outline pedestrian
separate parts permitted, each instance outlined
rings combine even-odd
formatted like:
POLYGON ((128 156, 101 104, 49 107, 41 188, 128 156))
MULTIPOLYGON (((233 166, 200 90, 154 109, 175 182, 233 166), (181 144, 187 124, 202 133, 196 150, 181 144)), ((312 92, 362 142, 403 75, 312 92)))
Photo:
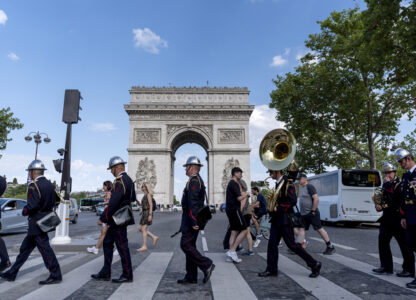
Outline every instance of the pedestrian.
POLYGON ((256 196, 256 202, 252 205, 253 211, 252 217, 252 221, 255 226, 256 230, 256 237, 259 238, 261 237, 259 221, 263 216, 267 214, 266 203, 266 201, 264 197, 260 192, 258 187, 252 187, 251 191, 254 196, 256 196))
POLYGON ((160 237, 154 235, 148 230, 148 226, 152 225, 153 215, 153 193, 151 187, 148 183, 142 183, 141 189, 144 194, 143 199, 142 197, 141 203, 137 203, 142 206, 142 216, 140 221, 139 230, 142 234, 143 238, 143 245, 136 252, 142 252, 147 250, 147 236, 151 237, 153 241, 153 247, 155 247, 160 237))
POLYGON ((236 250, 246 235, 247 233, 247 227, 241 210, 247 200, 247 193, 242 191, 242 187, 239 181, 242 177, 243 170, 238 167, 234 167, 231 172, 232 178, 229 182, 227 186, 226 193, 226 213, 229 221, 231 232, 229 245, 230 247, 226 254, 227 258, 227 261, 232 261, 238 263, 242 261, 238 256, 236 250))
POLYGON ((198 267, 204 274, 203 283, 206 283, 209 279, 215 267, 211 259, 201 254, 196 247, 196 242, 199 232, 199 227, 197 221, 197 212, 204 206, 204 202, 206 195, 206 189, 203 181, 199 174, 200 168, 203 166, 200 161, 196 156, 190 156, 184 165, 186 174, 189 178, 183 192, 181 203, 182 207, 182 217, 180 230, 182 234, 180 245, 182 250, 185 254, 186 258, 186 273, 184 278, 176 280, 178 284, 193 284, 197 283, 198 267))
POLYGON ((103 242, 104 258, 104 265, 99 273, 91 275, 92 278, 96 280, 109 281, 111 278, 111 269, 114 245, 115 244, 120 255, 122 267, 122 275, 117 279, 113 278, 111 282, 118 283, 132 282, 133 278, 132 267, 129 246, 128 248, 127 226, 135 223, 132 219, 130 224, 117 225, 113 219, 113 215, 120 209, 131 204, 132 202, 136 201, 136 193, 134 187, 134 183, 125 171, 125 163, 121 157, 115 156, 110 159, 108 168, 116 179, 113 184, 113 188, 111 191, 111 196, 107 207, 101 215, 100 220, 104 223, 108 224, 108 228, 103 242))
MULTIPOLYGON (((11 262, 10 262, 6 246, 4 241, 0 235, 0 272, 4 271, 6 269, 11 266, 11 262)), ((7 186, 7 182, 5 177, 0 176, 0 197, 2 196, 5 191, 7 186)), ((1 217, 1 209, 0 211, 0 219, 1 217)))
POLYGON ((406 237, 406 230, 401 226, 400 222, 401 218, 400 209, 401 192, 400 179, 396 176, 397 170, 392 164, 386 162, 382 168, 383 173, 385 177, 382 189, 382 204, 376 204, 376 211, 383 211, 383 216, 377 221, 380 223, 378 241, 379 255, 381 267, 373 270, 373 272, 380 274, 393 274, 393 259, 390 246, 390 242, 393 236, 395 238, 400 248, 403 257, 402 272, 396 274, 399 277, 414 277, 415 273, 415 261, 413 252, 407 244, 406 237))
POLYGON ((276 206, 269 213, 271 220, 270 236, 268 244, 267 255, 267 267, 265 271, 257 274, 261 277, 276 277, 278 274, 278 243, 282 237, 288 247, 306 262, 307 266, 311 268, 312 272, 309 277, 314 278, 319 276, 321 267, 321 263, 312 258, 312 256, 305 251, 300 245, 295 242, 294 238, 293 227, 288 217, 287 213, 293 213, 293 206, 295 206, 297 201, 295 187, 292 180, 283 175, 281 170, 267 170, 272 178, 272 179, 276 180, 276 206))
MULTIPOLYGON (((94 254, 98 254, 99 249, 101 246, 103 242, 108 228, 108 224, 104 222, 102 222, 99 218, 98 223, 98 225, 101 226, 101 233, 98 241, 97 242, 95 246, 89 247, 87 248, 87 252, 93 253, 94 254)), ((105 193, 104 204, 105 202, 105 209, 108 205, 108 203, 110 199, 111 195, 112 184, 111 181, 105 181, 103 184, 103 190, 105 193)))
MULTIPOLYGON (((242 208, 243 218, 244 216, 244 221, 246 225, 246 237, 248 250, 241 249, 244 250, 239 252, 243 255, 252 256, 254 255, 253 246, 253 236, 255 241, 257 239, 256 238, 252 233, 250 229, 251 220, 252 216, 252 209, 249 202, 250 195, 248 193, 247 196, 247 200, 244 204, 244 207, 242 208)), ((242 188, 242 192, 247 192, 247 186, 246 182, 242 179, 240 179, 239 182, 242 188)))
POLYGON ((38 160, 34 160, 29 165, 27 170, 32 181, 29 184, 27 190, 27 205, 23 208, 22 213, 24 216, 28 216, 28 231, 26 236, 22 242, 19 252, 15 262, 8 271, 0 274, 1 277, 9 281, 14 281, 19 270, 26 261, 36 246, 41 255, 45 265, 48 269, 50 273, 48 278, 39 282, 39 284, 43 285, 60 283, 62 280, 62 276, 59 264, 57 260, 54 252, 49 243, 49 238, 47 233, 42 231, 37 224, 38 221, 53 211, 55 206, 56 193, 54 185, 43 176, 46 169, 42 161, 38 160))
POLYGON ((303 218, 304 222, 304 227, 300 227, 298 230, 298 240, 303 241, 305 238, 305 231, 309 230, 311 224, 313 228, 316 232, 317 231, 326 244, 326 248, 323 254, 328 255, 334 254, 336 250, 334 246, 331 242, 327 232, 322 226, 320 218, 320 213, 318 207, 319 202, 319 198, 316 189, 312 184, 308 183, 307 177, 305 173, 300 173, 298 176, 299 185, 302 187, 299 197, 300 207, 300 212, 303 218))
MULTIPOLYGON (((404 229, 406 229, 406 234, 407 242, 412 251, 416 251, 416 165, 413 154, 404 149, 396 149, 394 156, 395 160, 399 163, 401 167, 408 171, 403 174, 401 182, 402 187, 401 210, 402 215, 401 220, 401 224, 404 229)), ((416 277, 413 281, 406 284, 407 288, 416 289, 416 277)))

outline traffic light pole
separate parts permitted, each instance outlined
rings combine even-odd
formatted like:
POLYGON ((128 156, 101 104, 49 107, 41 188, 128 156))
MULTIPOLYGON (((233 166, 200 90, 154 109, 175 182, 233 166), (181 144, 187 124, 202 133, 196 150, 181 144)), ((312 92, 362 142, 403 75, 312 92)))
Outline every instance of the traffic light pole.
POLYGON ((61 182, 61 192, 65 191, 64 199, 69 200, 72 187, 71 186, 70 168, 71 158, 71 150, 72 128, 72 124, 68 122, 67 127, 66 139, 65 148, 64 159, 63 166, 61 182))

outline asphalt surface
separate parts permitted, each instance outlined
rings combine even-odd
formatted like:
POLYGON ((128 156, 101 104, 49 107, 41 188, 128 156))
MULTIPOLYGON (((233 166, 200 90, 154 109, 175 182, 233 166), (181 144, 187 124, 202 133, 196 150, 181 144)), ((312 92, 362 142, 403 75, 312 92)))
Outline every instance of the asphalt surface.
MULTIPOLYGON (((416 292, 404 288, 405 283, 411 280, 407 278, 397 283, 396 276, 373 276, 370 270, 359 270, 362 263, 375 267, 379 267, 377 238, 379 229, 374 226, 361 226, 357 228, 346 228, 342 226, 325 226, 332 242, 336 244, 336 255, 329 257, 322 255, 325 245, 314 230, 307 231, 307 238, 310 243, 306 250, 323 264, 320 279, 328 281, 315 281, 307 277, 309 273, 303 261, 295 255, 290 254, 285 246, 279 249, 281 256, 279 274, 277 278, 259 278, 256 273, 266 270, 266 261, 264 256, 267 251, 267 240, 262 240, 254 256, 239 256, 244 260, 239 264, 226 264, 224 269, 222 263, 225 259, 222 243, 227 225, 225 213, 217 212, 207 226, 203 234, 208 249, 203 248, 201 234, 197 241, 198 248, 212 258, 221 258, 211 281, 205 284, 181 286, 176 283, 176 279, 184 277, 185 267, 185 258, 179 246, 180 235, 170 239, 170 235, 177 231, 180 225, 181 213, 163 212, 156 212, 150 231, 161 238, 154 249, 149 238, 149 251, 137 254, 136 249, 140 247, 142 242, 141 234, 137 229, 137 225, 129 226, 128 233, 130 250, 134 268, 147 267, 145 273, 152 271, 146 264, 155 255, 168 255, 167 263, 162 269, 159 280, 150 298, 138 291, 134 299, 224 299, 224 293, 228 286, 233 293, 243 293, 248 288, 252 294, 243 294, 244 299, 340 299, 339 296, 330 297, 330 292, 345 291, 349 296, 342 298, 356 297, 363 299, 416 299, 416 292), (296 268, 290 270, 292 263, 296 263, 296 268), (318 290, 323 288, 323 295, 318 290), (234 271, 230 276, 228 271, 234 271), (317 286, 308 286, 312 283, 317 286), (324 296, 326 291, 329 297, 324 296), (295 275, 299 271, 301 275, 295 275)), ((93 282, 82 268, 98 258, 98 264, 87 272, 98 272, 102 264, 102 249, 98 255, 87 254, 85 250, 88 245, 94 244, 99 235, 100 227, 96 225, 98 217, 93 213, 80 212, 78 224, 70 224, 70 237, 81 244, 57 248, 56 255, 62 255, 62 270, 64 274, 64 282, 60 285, 71 285, 65 289, 73 289, 66 294, 58 295, 55 299, 106 299, 116 294, 120 285, 107 282, 93 282), (85 282, 74 287, 71 283, 71 273, 85 276, 85 282), (65 264, 69 259, 74 262, 65 264)), ((34 292, 41 292, 37 281, 43 279, 47 274, 41 259, 39 264, 23 270, 19 274, 22 281, 31 279, 21 284, 0 281, 0 299, 15 299, 34 292)), ((17 254, 20 243, 24 237, 25 233, 17 233, 3 236, 11 255, 17 254)), ((396 241, 392 240, 391 244, 393 256, 400 260, 401 254, 396 241)), ((118 277, 121 272, 121 265, 119 261, 113 263, 113 277, 118 277)), ((135 277, 135 283, 138 289, 145 279, 135 277)), ((400 263, 395 263, 395 272, 401 271, 400 263)), ((39 255, 35 250, 31 258, 39 260, 39 255)), ((136 224, 140 217, 136 211, 136 224)), ((200 280, 204 277, 200 271, 200 280)), ((126 291, 126 299, 130 299, 126 291)))

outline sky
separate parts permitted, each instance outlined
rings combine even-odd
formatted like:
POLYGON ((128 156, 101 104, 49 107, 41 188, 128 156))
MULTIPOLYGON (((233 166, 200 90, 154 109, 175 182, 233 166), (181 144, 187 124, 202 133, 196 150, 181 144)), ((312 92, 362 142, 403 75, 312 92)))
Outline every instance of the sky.
MULTIPOLYGON (((43 1, 1 0, 0 5, 0 108, 9 107, 24 125, 23 129, 14 131, 0 161, 0 174, 5 174, 9 180, 17 178, 19 182, 25 182, 27 174, 24 170, 34 157, 35 143, 23 140, 30 131, 46 132, 52 141, 39 146, 39 156, 46 164, 48 178, 60 182, 60 174, 54 170, 52 159, 58 158, 57 149, 64 147, 66 126, 62 121, 62 112, 65 89, 79 89, 83 97, 80 123, 73 125, 72 171, 73 191, 95 190, 113 176, 105 169, 110 157, 116 155, 128 159, 129 120, 123 106, 129 103, 129 89, 133 86, 206 86, 207 82, 209 86, 248 87, 250 91, 249 102, 256 107, 250 119, 251 180, 265 179, 265 170, 258 158, 258 146, 263 136, 270 130, 283 125, 275 120, 276 112, 268 107, 274 77, 293 71, 306 51, 304 43, 309 34, 319 32, 317 21, 327 18, 332 11, 365 6, 364 1, 342 0, 181 0, 115 1, 91 0, 43 1)), ((206 153, 199 145, 185 144, 176 152, 175 175, 175 195, 180 196, 186 180, 182 166, 188 156, 196 154, 204 161, 206 153)), ((411 132, 414 124, 403 119, 399 137, 411 132)), ((206 178, 206 170, 202 174, 206 178)))

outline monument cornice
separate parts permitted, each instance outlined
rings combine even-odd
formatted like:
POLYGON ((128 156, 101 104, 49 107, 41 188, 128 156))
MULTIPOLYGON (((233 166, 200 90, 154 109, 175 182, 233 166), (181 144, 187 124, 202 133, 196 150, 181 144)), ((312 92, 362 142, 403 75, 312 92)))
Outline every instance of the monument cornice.
POLYGON ((156 87, 134 86, 129 90, 130 94, 247 94, 247 96, 250 92, 247 87, 187 87, 156 87))
POLYGON ((129 104, 124 106, 126 111, 129 115, 134 114, 168 114, 175 113, 198 114, 203 111, 205 114, 235 114, 233 113, 242 114, 251 114, 254 109, 254 105, 169 105, 159 104, 151 105, 129 104))

